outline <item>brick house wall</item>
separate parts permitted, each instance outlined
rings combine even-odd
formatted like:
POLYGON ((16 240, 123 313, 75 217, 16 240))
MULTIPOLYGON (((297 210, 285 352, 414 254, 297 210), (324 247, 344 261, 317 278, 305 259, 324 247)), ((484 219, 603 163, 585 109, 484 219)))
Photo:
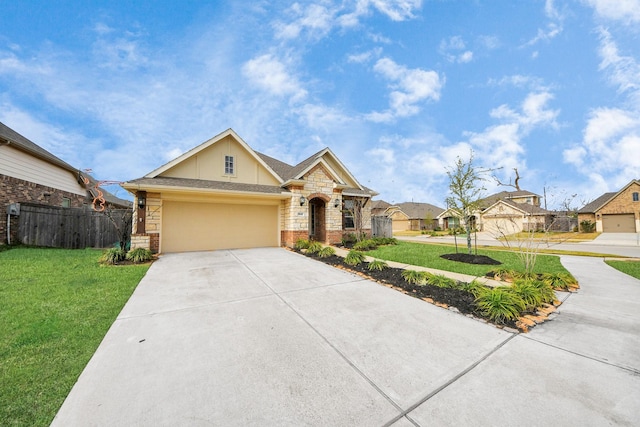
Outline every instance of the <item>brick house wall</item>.
MULTIPOLYGON (((140 248, 148 249, 155 253, 159 253, 159 243, 162 209, 161 193, 147 193, 146 196, 144 225, 144 233, 137 233, 137 224, 139 220, 138 209, 134 209, 134 213, 132 219, 132 229, 133 231, 131 243, 131 249, 140 248)), ((134 201, 134 206, 137 206, 137 197, 134 201)))
POLYGON ((578 215, 578 219, 579 223, 586 219, 596 223, 596 231, 603 232, 602 215, 613 214, 634 214, 636 227, 636 232, 640 232, 640 201, 633 201, 633 193, 640 193, 640 184, 634 182, 619 193, 599 210, 594 213, 582 213, 578 215))
MULTIPOLYGON (((5 175, 0 175, 0 241, 3 245, 7 243, 7 223, 6 206, 13 203, 33 203, 51 206, 63 206, 63 199, 69 199, 69 207, 81 207, 89 202, 86 197, 78 194, 68 192, 5 175)), ((11 242, 17 242, 19 217, 11 216, 11 242)))

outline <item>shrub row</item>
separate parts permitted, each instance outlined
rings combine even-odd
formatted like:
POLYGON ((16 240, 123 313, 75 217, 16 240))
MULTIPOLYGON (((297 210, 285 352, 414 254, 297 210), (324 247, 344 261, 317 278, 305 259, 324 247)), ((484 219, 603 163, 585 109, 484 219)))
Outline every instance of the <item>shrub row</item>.
POLYGON ((150 250, 142 248, 131 249, 128 253, 119 248, 111 248, 104 251, 100 259, 101 264, 115 265, 125 260, 125 259, 134 263, 142 263, 150 261, 153 257, 153 256, 150 250))

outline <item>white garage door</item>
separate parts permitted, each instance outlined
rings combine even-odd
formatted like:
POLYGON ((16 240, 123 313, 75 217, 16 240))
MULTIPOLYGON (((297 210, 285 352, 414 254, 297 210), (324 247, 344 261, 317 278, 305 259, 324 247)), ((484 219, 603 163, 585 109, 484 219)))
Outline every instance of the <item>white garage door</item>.
POLYGON ((162 209, 162 223, 160 249, 163 253, 224 249, 278 246, 279 242, 278 217, 278 206, 272 205, 247 205, 235 204, 164 201, 162 209))
POLYGON ((602 215, 603 231, 606 232, 615 232, 634 233, 636 232, 635 225, 635 221, 634 214, 608 214, 602 215))

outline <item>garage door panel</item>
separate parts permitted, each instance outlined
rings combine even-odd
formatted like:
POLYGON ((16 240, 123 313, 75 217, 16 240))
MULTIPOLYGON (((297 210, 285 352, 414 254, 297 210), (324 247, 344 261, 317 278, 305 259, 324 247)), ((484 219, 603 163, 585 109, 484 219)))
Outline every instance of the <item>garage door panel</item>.
POLYGON ((278 230, 278 206, 272 205, 247 205, 183 202, 164 201, 163 206, 161 240, 161 252, 175 252, 277 246, 279 245, 278 230))
POLYGON ((603 214, 602 217, 603 232, 615 232, 634 233, 636 232, 635 225, 635 219, 634 214, 603 214))

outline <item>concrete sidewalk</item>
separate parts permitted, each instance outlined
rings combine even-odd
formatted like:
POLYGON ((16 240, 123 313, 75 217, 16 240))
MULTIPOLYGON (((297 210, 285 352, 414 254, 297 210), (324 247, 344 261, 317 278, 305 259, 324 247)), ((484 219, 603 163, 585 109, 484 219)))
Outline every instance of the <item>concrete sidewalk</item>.
POLYGON ((619 331, 637 331, 640 284, 603 282, 597 272, 609 266, 578 263, 583 292, 606 286, 613 310, 602 317, 622 318, 625 328, 596 328, 598 309, 585 309, 582 322, 595 327, 574 331, 578 334, 595 334, 593 338, 571 341, 560 318, 581 300, 570 296, 557 319, 535 328, 531 334, 513 334, 422 301, 284 249, 270 248, 164 255, 151 267, 83 372, 53 422, 52 426, 315 425, 409 426, 414 425, 575 425, 634 424, 640 417, 640 364, 637 359, 637 339, 619 331), (591 344, 600 337, 611 349, 591 344), (631 301, 616 312, 617 301, 631 301), (608 354, 621 352, 617 359, 608 354))

